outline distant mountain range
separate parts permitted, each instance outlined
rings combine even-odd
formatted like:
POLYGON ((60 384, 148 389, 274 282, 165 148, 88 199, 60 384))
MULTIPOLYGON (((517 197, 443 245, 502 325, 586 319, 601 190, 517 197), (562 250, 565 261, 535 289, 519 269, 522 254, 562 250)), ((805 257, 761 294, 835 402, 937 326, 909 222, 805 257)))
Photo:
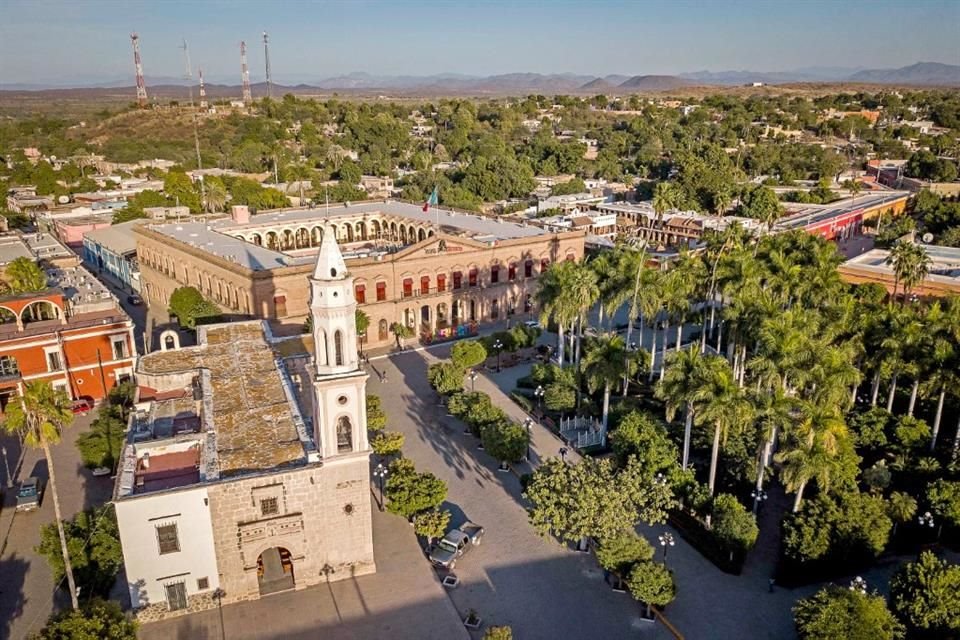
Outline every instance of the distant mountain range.
MULTIPOLYGON (((717 71, 702 71, 672 75, 609 75, 602 77, 566 73, 558 74, 516 73, 487 76, 474 76, 458 74, 440 74, 428 76, 377 76, 359 72, 334 77, 298 82, 295 76, 281 76, 282 83, 275 83, 276 93, 290 92, 299 94, 343 92, 426 94, 513 95, 525 93, 628 93, 663 91, 692 86, 732 86, 756 83, 773 84, 816 83, 852 83, 930 86, 960 86, 960 66, 933 62, 922 62, 896 69, 863 69, 816 67, 789 71, 763 72, 745 70, 717 71)), ((130 80, 117 80, 90 84, 84 87, 71 87, 35 84, 0 84, 0 91, 57 91, 130 89, 130 80)), ((163 96, 182 92, 186 84, 183 78, 146 76, 148 93, 163 96)), ((239 94, 239 86, 225 83, 223 78, 216 78, 220 83, 206 83, 207 93, 211 98, 239 94)))

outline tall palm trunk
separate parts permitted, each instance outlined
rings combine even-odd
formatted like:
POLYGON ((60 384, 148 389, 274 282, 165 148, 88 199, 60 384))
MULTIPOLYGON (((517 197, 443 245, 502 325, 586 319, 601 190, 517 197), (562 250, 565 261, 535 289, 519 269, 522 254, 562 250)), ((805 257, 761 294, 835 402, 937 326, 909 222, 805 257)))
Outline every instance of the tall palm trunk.
POLYGON ((711 456, 711 464, 709 474, 709 479, 708 483, 710 495, 714 495, 716 473, 718 462, 720 442, 721 432, 721 426, 719 422, 715 426, 715 430, 711 456))
POLYGON ((879 389, 881 378, 881 373, 879 369, 878 369, 874 377, 872 385, 871 394, 871 406, 876 407, 877 405, 879 389))
POLYGON ((662 354, 659 379, 662 381, 664 377, 665 369, 665 364, 667 356, 668 346, 669 338, 668 340, 669 332, 669 316, 665 321, 665 323, 662 334, 663 337, 662 354))
POLYGON ((602 427, 604 432, 606 432, 608 424, 609 406, 611 391, 611 385, 607 383, 604 389, 603 407, 602 420, 602 427))
POLYGON ((960 449, 960 419, 958 419, 957 427, 954 438, 952 458, 955 460, 960 449))
POLYGON ((931 442, 930 447, 931 452, 935 450, 938 433, 942 416, 942 411, 945 398, 945 387, 941 387, 940 394, 939 393, 938 403, 932 428, 931 442))
POLYGON ((682 320, 678 320, 677 331, 677 342, 675 348, 675 352, 679 352, 681 348, 682 333, 683 325, 682 320))
POLYGON ((688 402, 685 408, 685 422, 684 437, 682 457, 682 469, 686 470, 688 466, 689 453, 691 441, 692 428, 694 417, 694 409, 692 403, 688 402))
POLYGON ((721 353, 723 323, 723 322, 722 320, 716 324, 717 328, 716 348, 717 354, 721 353))
POLYGON ((564 361, 564 354, 566 346, 564 340, 564 328, 562 322, 558 322, 558 360, 559 368, 563 369, 564 361))
POLYGON ((803 498, 803 494, 806 484, 806 480, 799 485, 796 493, 793 508, 792 510, 795 514, 799 509, 803 498))
POLYGON ((755 493, 752 510, 756 516, 758 510, 759 500, 761 493, 767 460, 769 459, 773 436, 772 431, 770 437, 766 438, 760 455, 758 472, 755 489, 755 493))
POLYGON ((899 372, 895 371, 892 378, 888 396, 886 409, 888 412, 892 412, 893 404, 896 390, 897 386, 898 373, 899 372))
POLYGON ((652 383, 655 375, 656 367, 657 350, 656 343, 656 328, 652 326, 651 335, 652 333, 651 342, 651 364, 648 376, 648 383, 652 383))
POLYGON ((911 392, 908 409, 908 415, 912 417, 914 413, 914 410, 917 397, 919 384, 919 380, 915 379, 912 385, 911 392))
POLYGON ((47 465, 49 477, 49 490, 52 495, 56 521, 64 564, 64 570, 67 580, 73 610, 79 608, 76 586, 66 540, 56 483, 56 479, 51 452, 48 444, 44 439, 42 446, 47 465))

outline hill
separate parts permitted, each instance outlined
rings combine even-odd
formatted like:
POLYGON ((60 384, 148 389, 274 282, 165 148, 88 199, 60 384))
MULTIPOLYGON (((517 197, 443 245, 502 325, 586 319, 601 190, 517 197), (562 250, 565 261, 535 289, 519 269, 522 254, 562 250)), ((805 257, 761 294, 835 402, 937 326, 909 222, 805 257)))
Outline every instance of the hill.
POLYGON ((614 89, 615 85, 602 78, 595 78, 595 79, 579 87, 577 91, 601 93, 614 89))
POLYGON ((675 76, 657 75, 638 75, 630 78, 619 85, 618 88, 633 91, 660 91, 673 89, 690 86, 694 83, 675 76))
POLYGON ((922 62, 897 69, 884 69, 864 70, 851 75, 848 81, 863 83, 913 85, 948 86, 960 86, 960 65, 954 65, 931 62, 922 62))

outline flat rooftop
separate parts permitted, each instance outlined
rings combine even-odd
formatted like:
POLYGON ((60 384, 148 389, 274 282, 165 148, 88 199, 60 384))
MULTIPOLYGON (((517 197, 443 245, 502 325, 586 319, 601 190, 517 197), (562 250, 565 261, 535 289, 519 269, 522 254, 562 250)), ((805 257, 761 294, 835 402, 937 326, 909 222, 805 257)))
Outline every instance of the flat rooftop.
MULTIPOLYGON (((960 294, 960 248, 921 244, 931 260, 928 273, 919 288, 923 290, 929 295, 960 294)), ((872 249, 843 263, 839 268, 840 273, 856 281, 870 281, 884 283, 892 283, 894 279, 893 267, 886 262, 890 252, 886 249, 872 249)))
POLYGON ((158 402, 162 405, 171 404, 166 418, 175 437, 175 422, 179 419, 186 430, 194 426, 193 415, 215 435, 215 450, 218 475, 225 477, 307 463, 306 432, 298 425, 284 386, 283 374, 278 368, 260 322, 254 321, 200 327, 200 345, 175 350, 156 352, 144 356, 139 360, 138 373, 155 377, 197 371, 201 391, 201 415, 197 416, 194 399, 185 397, 158 402))
MULTIPOLYGON (((280 228, 284 226, 301 225, 308 228, 368 214, 376 214, 404 219, 417 223, 426 223, 439 232, 483 242, 490 242, 541 236, 550 233, 537 226, 436 207, 424 212, 421 205, 392 200, 332 205, 328 208, 293 209, 265 212, 253 215, 248 223, 240 224, 229 218, 216 219, 205 222, 174 223, 148 226, 147 228, 194 247, 254 270, 262 270, 313 263, 315 251, 284 252, 253 244, 236 237, 236 233, 280 228)), ((386 253, 371 247, 362 254, 386 253)), ((344 248, 345 259, 351 259, 349 248, 344 248)))
POLYGON ((910 192, 902 191, 883 191, 879 192, 861 194, 854 198, 847 198, 824 205, 805 204, 797 206, 787 205, 788 215, 775 222, 774 229, 782 231, 801 228, 860 210, 874 208, 893 203, 910 197, 910 192))
POLYGON ((26 233, 14 231, 0 234, 0 267, 20 257, 30 258, 34 260, 66 258, 76 257, 74 253, 62 244, 51 234, 42 232, 26 233))

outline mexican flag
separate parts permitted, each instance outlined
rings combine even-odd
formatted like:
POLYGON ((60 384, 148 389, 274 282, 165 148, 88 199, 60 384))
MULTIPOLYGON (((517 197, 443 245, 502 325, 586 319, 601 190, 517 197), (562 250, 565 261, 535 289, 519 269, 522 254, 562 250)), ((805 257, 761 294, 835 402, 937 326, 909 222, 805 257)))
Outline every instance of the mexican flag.
POLYGON ((422 209, 425 213, 429 211, 430 206, 438 206, 438 190, 435 186, 431 194, 424 204, 422 209))

